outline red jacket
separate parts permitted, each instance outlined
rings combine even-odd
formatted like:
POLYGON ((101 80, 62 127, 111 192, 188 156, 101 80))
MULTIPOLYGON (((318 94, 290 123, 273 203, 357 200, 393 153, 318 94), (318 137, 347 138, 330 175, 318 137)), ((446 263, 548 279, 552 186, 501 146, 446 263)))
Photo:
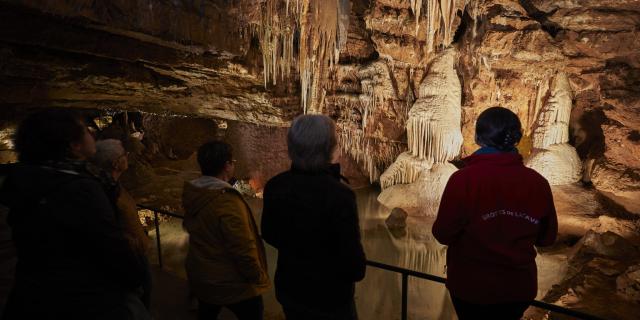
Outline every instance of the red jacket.
POLYGON ((534 300, 537 292, 536 250, 533 245, 546 246, 554 243, 557 233, 557 219, 550 186, 544 177, 523 165, 522 158, 518 153, 495 153, 489 154, 473 155, 465 159, 466 167, 454 173, 447 183, 432 231, 438 241, 448 246, 447 259, 447 287, 452 295, 467 302, 485 304, 534 300))

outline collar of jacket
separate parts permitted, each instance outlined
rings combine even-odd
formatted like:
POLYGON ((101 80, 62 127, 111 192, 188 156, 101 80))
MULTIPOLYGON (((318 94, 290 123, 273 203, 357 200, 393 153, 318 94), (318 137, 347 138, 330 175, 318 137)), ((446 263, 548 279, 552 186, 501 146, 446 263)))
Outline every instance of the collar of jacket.
POLYGON ((227 182, 220 179, 216 177, 210 176, 202 176, 198 178, 188 182, 196 187, 201 188, 215 190, 213 189, 218 189, 233 188, 233 186, 227 182))
POLYGON ((523 165, 523 158, 519 153, 515 152, 498 152, 494 153, 475 153, 468 157, 463 159, 462 160, 466 166, 470 166, 482 164, 488 164, 502 166, 523 165))
POLYGON ((294 173, 306 175, 329 175, 333 177, 338 180, 344 180, 349 185, 349 180, 345 177, 341 175, 341 168, 339 163, 332 163, 327 167, 322 169, 316 170, 306 170, 298 168, 292 165, 290 171, 294 173))
POLYGON ((503 151, 498 149, 494 147, 486 146, 479 148, 476 152, 472 153, 475 155, 489 154, 504 153, 518 153, 517 149, 515 147, 510 150, 507 150, 503 151))

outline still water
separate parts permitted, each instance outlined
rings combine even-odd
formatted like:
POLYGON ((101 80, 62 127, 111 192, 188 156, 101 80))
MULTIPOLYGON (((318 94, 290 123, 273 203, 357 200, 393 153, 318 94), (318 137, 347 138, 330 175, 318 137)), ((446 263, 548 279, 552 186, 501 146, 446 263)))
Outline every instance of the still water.
MULTIPOLYGON (((368 259, 413 270, 444 277, 446 248, 438 243, 431 234, 432 219, 408 218, 407 227, 404 231, 392 232, 387 228, 384 221, 391 211, 378 203, 377 198, 379 191, 373 188, 356 189, 361 229, 362 241, 368 259)), ((356 301, 360 320, 391 320, 400 319, 401 311, 401 275, 389 271, 368 267, 365 279, 356 286, 356 301)), ((456 319, 454 310, 445 287, 441 284, 409 277, 408 286, 408 317, 412 320, 435 319, 456 319)), ((181 221, 177 219, 170 219, 161 225, 160 231, 163 251, 164 269, 186 279, 184 268, 184 260, 186 256, 188 237, 181 227, 181 221)), ((264 296, 266 319, 284 319, 281 309, 275 298, 273 290, 264 296)), ((273 279, 277 257, 277 250, 266 245, 271 279, 273 279)), ((258 222, 261 216, 262 201, 258 199, 248 199, 258 222)), ((157 256, 151 256, 152 261, 157 261, 157 256)))

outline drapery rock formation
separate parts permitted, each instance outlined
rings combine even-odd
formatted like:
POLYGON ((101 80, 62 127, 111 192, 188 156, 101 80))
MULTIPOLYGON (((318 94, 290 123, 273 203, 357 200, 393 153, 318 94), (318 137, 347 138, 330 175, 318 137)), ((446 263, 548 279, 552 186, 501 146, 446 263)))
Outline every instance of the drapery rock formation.
POLYGON ((383 190, 378 199, 384 205, 389 208, 400 208, 415 215, 435 216, 445 187, 449 177, 458 169, 447 161, 453 160, 459 153, 462 142, 462 135, 460 130, 461 114, 461 91, 460 82, 454 66, 457 59, 457 51, 452 48, 445 51, 435 59, 420 87, 418 98, 409 112, 407 128, 408 151, 400 155, 396 161, 381 175, 380 180, 383 190))
POLYGON ((526 162, 527 166, 533 168, 545 177, 551 185, 569 184, 581 180, 582 163, 574 147, 569 144, 569 124, 572 105, 572 93, 568 79, 564 73, 559 73, 554 78, 550 86, 549 96, 544 107, 540 110, 533 134, 533 150, 526 162))

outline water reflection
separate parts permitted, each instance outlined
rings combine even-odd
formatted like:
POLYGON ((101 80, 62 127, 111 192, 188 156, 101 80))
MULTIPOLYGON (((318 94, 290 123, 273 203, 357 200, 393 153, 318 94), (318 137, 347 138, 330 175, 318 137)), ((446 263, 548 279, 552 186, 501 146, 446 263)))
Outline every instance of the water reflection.
MULTIPOLYGON (((391 210, 380 205, 376 199, 380 191, 373 188, 356 189, 362 235, 362 241, 368 259, 413 270, 444 277, 446 248, 438 243, 431 234, 432 221, 424 218, 409 218, 404 232, 391 232, 384 223, 391 210)), ((360 320, 386 320, 401 319, 401 275, 389 271, 368 267, 365 279, 357 285, 356 298, 360 320)), ((408 284, 408 316, 411 320, 434 319, 455 319, 455 314, 446 289, 442 284, 410 277, 408 284)), ((186 279, 184 267, 188 242, 188 236, 181 226, 181 220, 170 218, 160 226, 163 255, 164 270, 186 279)), ((266 319, 284 319, 280 306, 275 298, 274 290, 264 295, 266 319)), ((266 248, 270 275, 273 280, 278 252, 267 244, 266 248)), ((253 198, 248 201, 259 222, 262 210, 262 200, 253 198)), ((150 261, 157 261, 157 254, 153 252, 150 261)), ((155 237, 155 232, 151 230, 151 235, 155 237)))
MULTIPOLYGON (((426 218, 408 218, 406 232, 391 232, 386 226, 384 221, 391 211, 378 203, 377 198, 379 191, 372 189, 356 190, 362 231, 362 240, 368 259, 425 273, 441 276, 445 276, 446 248, 437 242, 431 234, 431 226, 434 221, 426 218)), ((360 319, 399 319, 401 314, 401 276, 392 272, 369 267, 365 278, 357 287, 357 301, 360 319)), ((432 319, 456 319, 445 285, 425 280, 410 277, 408 284, 408 318, 413 320, 432 319)))

